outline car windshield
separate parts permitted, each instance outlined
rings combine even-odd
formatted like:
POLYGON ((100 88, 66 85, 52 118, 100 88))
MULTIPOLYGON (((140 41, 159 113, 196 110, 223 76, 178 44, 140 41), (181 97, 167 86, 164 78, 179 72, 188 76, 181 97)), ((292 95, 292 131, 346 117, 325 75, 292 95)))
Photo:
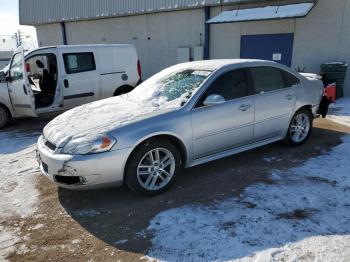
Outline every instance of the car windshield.
POLYGON ((160 105, 168 104, 172 104, 174 105, 179 104, 181 105, 185 103, 212 72, 213 71, 202 70, 189 69, 185 70, 181 70, 176 72, 167 73, 166 70, 152 77, 139 86, 132 92, 130 93, 130 97, 134 99, 140 100, 144 102, 151 101, 160 105))

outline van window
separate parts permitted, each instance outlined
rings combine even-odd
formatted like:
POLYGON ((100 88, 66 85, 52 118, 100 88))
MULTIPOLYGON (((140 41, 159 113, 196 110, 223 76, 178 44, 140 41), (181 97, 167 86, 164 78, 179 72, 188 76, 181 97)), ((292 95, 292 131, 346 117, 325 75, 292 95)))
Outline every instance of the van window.
POLYGON ((67 74, 71 74, 83 72, 92 71, 96 70, 96 68, 94 56, 92 52, 88 52, 84 53, 75 53, 63 54, 65 69, 67 74))
POLYGON ((21 53, 17 53, 13 58, 10 70, 10 76, 12 81, 14 81, 19 80, 23 78, 23 66, 22 57, 21 53))
POLYGON ((285 88, 284 78, 282 72, 278 68, 270 67, 254 67, 250 69, 255 89, 255 93, 259 94, 260 93, 268 92, 277 90, 285 88))

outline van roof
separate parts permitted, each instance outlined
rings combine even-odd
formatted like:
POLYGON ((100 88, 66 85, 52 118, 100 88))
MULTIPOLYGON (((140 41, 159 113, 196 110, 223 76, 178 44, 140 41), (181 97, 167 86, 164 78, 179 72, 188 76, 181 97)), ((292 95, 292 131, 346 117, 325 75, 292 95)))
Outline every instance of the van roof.
POLYGON ((50 46, 40 47, 34 50, 39 50, 53 48, 65 49, 67 48, 71 49, 72 48, 91 47, 132 47, 135 45, 129 44, 83 44, 79 45, 60 45, 50 46))
POLYGON ((26 56, 30 54, 35 51, 57 48, 58 49, 77 49, 85 47, 85 48, 92 47, 106 47, 110 48, 123 47, 130 47, 135 48, 134 45, 130 44, 84 44, 80 45, 60 45, 50 46, 40 47, 29 51, 25 53, 26 56))

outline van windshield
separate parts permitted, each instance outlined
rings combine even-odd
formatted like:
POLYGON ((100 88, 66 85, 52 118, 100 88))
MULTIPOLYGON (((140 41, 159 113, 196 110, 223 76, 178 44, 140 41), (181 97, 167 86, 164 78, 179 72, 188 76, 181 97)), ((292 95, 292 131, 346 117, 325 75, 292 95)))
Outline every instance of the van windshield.
POLYGON ((172 102, 172 104, 182 104, 188 101, 202 83, 208 78, 212 71, 189 69, 183 70, 166 74, 162 72, 152 77, 139 86, 133 91, 131 92, 129 97, 133 100, 140 100, 144 102, 151 101, 155 103, 164 104, 172 102))

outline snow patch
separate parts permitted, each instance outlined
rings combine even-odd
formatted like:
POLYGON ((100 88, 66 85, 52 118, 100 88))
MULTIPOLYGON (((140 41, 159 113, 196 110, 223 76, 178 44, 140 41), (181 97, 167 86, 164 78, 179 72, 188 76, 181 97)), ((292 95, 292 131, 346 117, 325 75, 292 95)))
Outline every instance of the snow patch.
POLYGON ((217 23, 223 23, 234 22, 249 21, 258 20, 275 19, 290 18, 306 16, 311 10, 315 3, 300 3, 302 4, 297 4, 274 6, 268 6, 264 7, 243 9, 235 10, 225 11, 207 21, 208 24, 217 23))
POLYGON ((5 218, 17 215, 22 217, 31 215, 35 210, 35 205, 39 194, 35 186, 35 177, 38 170, 38 165, 35 156, 35 143, 39 134, 23 135, 24 134, 13 132, 2 132, 0 135, 0 159, 1 163, 0 176, 0 217, 5 218))
MULTIPOLYGON (((302 166, 288 170, 273 170, 271 177, 275 182, 271 184, 258 184, 248 187, 240 197, 226 200, 211 206, 185 206, 162 212, 152 219, 145 233, 153 233, 152 245, 146 258, 150 261, 261 261, 298 261, 302 259, 313 261, 346 261, 350 256, 350 178, 349 174, 350 166, 349 156, 350 152, 350 135, 343 137, 343 143, 336 147, 332 151, 306 161, 302 166)), ((347 120, 345 113, 349 112, 350 103, 345 102, 343 109, 337 112, 339 122, 344 124, 347 120)))
MULTIPOLYGON (((0 132, 0 160, 1 164, 0 175, 0 219, 7 220, 14 216, 26 217, 32 215, 36 209, 36 205, 39 194, 35 186, 35 177, 38 170, 35 158, 35 143, 40 133, 28 133, 9 131, 0 132)), ((19 241, 25 240, 20 238, 19 229, 23 223, 15 224, 16 230, 5 228, 0 225, 0 261, 5 260, 8 255, 14 251, 21 254, 28 252, 28 248, 23 244, 17 245, 19 241)), ((32 229, 38 229, 41 225, 37 225, 32 229)))
POLYGON ((350 127, 350 98, 344 98, 337 100, 335 104, 331 104, 330 109, 331 107, 331 111, 327 117, 329 119, 339 124, 345 125, 349 127, 350 127))
POLYGON ((0 261, 7 261, 6 259, 9 254, 15 251, 15 244, 20 241, 20 237, 18 235, 18 231, 10 231, 2 226, 0 226, 0 261))
POLYGON ((72 244, 77 244, 81 242, 81 240, 79 239, 74 239, 76 240, 72 240, 72 244))
POLYGON ((127 239, 123 239, 121 240, 115 241, 114 245, 115 244, 118 245, 122 245, 127 243, 129 241, 127 239))

